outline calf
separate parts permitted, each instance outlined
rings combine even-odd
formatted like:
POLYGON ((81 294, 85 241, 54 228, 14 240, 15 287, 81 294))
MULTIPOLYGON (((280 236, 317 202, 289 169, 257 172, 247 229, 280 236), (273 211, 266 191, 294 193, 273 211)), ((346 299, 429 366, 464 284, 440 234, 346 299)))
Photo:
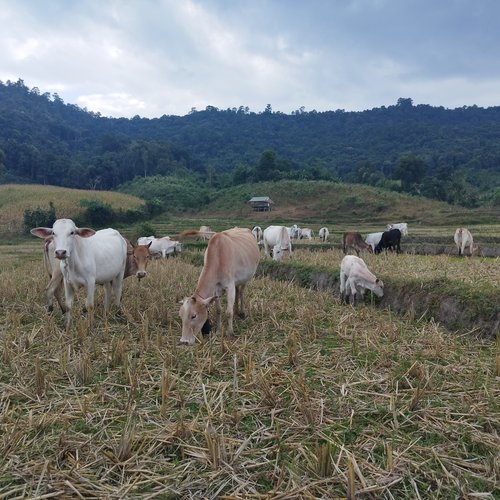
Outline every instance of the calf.
POLYGON ((373 252, 372 247, 364 242, 360 233, 354 232, 345 232, 343 235, 343 251, 346 255, 348 248, 353 248, 356 252, 359 257, 360 251, 365 250, 371 253, 373 252))
POLYGON ((375 250, 375 254, 379 253, 384 249, 388 249, 393 251, 395 249, 397 253, 401 252, 400 242, 401 238, 401 231, 398 229, 392 229, 383 233, 380 242, 376 245, 375 250))
POLYGON ((353 295, 353 304, 356 304, 357 295, 362 297, 366 289, 370 290, 379 297, 383 297, 383 289, 384 285, 382 281, 376 278, 374 274, 370 272, 364 261, 360 258, 352 255, 348 255, 343 258, 340 267, 340 284, 341 300, 346 303, 349 303, 349 296, 353 295))
POLYGON ((469 251, 471 256, 473 255, 474 247, 473 239, 472 235, 468 229, 464 228, 458 228, 455 232, 454 237, 454 241, 457 247, 459 256, 463 255, 466 247, 469 247, 469 251))

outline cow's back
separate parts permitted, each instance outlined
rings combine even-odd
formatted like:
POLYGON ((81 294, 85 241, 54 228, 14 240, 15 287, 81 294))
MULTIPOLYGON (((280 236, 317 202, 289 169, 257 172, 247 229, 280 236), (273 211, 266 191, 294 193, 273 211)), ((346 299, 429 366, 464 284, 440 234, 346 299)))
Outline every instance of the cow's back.
POLYGON ((125 272, 127 256, 127 244, 125 240, 118 231, 110 228, 98 231, 92 236, 88 238, 79 238, 80 247, 84 252, 79 252, 79 256, 82 260, 82 267, 89 268, 95 270, 96 282, 99 283, 109 282, 122 272, 125 272))

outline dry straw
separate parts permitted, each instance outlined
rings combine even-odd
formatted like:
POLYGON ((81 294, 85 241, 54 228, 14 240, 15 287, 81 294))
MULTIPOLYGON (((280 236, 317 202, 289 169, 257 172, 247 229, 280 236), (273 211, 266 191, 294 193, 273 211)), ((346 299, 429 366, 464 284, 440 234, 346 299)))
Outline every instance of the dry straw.
MULTIPOLYGON (((445 331, 436 323, 401 317, 367 305, 343 306, 331 292, 319 292, 262 277, 248 285, 248 319, 235 321, 236 338, 202 338, 193 346, 179 346, 180 331, 177 298, 193 291, 200 269, 180 259, 153 260, 144 282, 125 281, 122 317, 103 317, 102 290, 98 289, 94 328, 84 324, 80 310, 67 333, 59 311, 50 318, 44 309, 46 276, 40 270, 40 247, 33 245, 31 258, 2 254, 0 301, 0 498, 216 498, 239 499, 342 498, 495 498, 500 478, 498 342, 445 331)), ((390 258, 370 263, 381 273, 389 273, 390 258)), ((449 262, 440 258, 435 272, 449 262)), ((84 301, 81 292, 77 296, 77 310, 84 301)), ((476 262, 480 277, 488 273, 476 262)), ((450 258, 450 275, 457 261, 450 258)), ((327 265, 338 266, 338 257, 327 265)), ((299 250, 293 259, 302 260, 299 250)))

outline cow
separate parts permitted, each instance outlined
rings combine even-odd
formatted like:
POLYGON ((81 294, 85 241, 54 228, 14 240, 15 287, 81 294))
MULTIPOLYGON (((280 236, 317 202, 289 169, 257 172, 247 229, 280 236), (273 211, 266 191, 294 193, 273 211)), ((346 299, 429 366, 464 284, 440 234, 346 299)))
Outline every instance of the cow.
POLYGON ((376 278, 374 274, 370 272, 364 261, 359 257, 352 255, 346 255, 343 259, 340 266, 340 286, 341 300, 345 303, 349 303, 349 296, 353 295, 353 305, 356 304, 357 295, 362 297, 366 289, 370 290, 379 297, 383 297, 383 289, 384 285, 382 281, 376 278))
POLYGON ((257 242, 258 243, 262 240, 263 236, 263 232, 260 226, 254 226, 252 230, 253 231, 251 231, 257 242))
POLYGON ((272 226, 267 227, 263 232, 264 250, 266 256, 270 256, 273 260, 277 261, 281 260, 285 251, 289 251, 290 257, 292 253, 292 246, 288 230, 285 226, 272 226))
POLYGON ((45 239, 52 235, 54 247, 54 257, 60 261, 60 269, 62 273, 65 293, 65 324, 68 328, 70 323, 75 290, 83 286, 87 292, 86 307, 92 324, 94 303, 95 284, 104 284, 104 310, 109 311, 112 290, 116 307, 120 307, 123 279, 125 271, 127 256, 127 243, 118 231, 110 228, 98 231, 88 228, 78 228, 71 219, 58 219, 54 223, 52 228, 42 227, 33 228, 30 234, 45 239))
POLYGON ((366 236, 365 241, 365 243, 371 246, 374 253, 374 251, 376 246, 377 246, 381 239, 383 232, 378 232, 374 233, 370 233, 366 236))
POLYGON ((205 240, 205 241, 210 239, 215 233, 213 232, 209 226, 201 225, 199 231, 198 231, 200 239, 205 240))
POLYGON ((387 224, 387 230, 395 229, 399 229, 400 230, 402 235, 405 236, 409 235, 408 234, 408 227, 407 223, 397 223, 393 224, 387 224))
POLYGON ((137 240, 138 244, 144 245, 150 243, 149 250, 151 255, 156 256, 160 255, 164 258, 171 254, 178 253, 182 252, 182 246, 180 242, 172 239, 167 236, 160 238, 151 236, 147 237, 142 237, 137 240))
POLYGON ((215 234, 209 241, 204 257, 204 264, 194 293, 180 302, 181 306, 179 312, 182 323, 182 334, 180 343, 193 344, 196 339, 196 334, 201 330, 203 334, 208 334, 211 327, 208 316, 208 307, 215 302, 217 307, 217 330, 221 331, 221 311, 220 296, 225 291, 227 295, 226 322, 226 336, 233 336, 233 318, 235 310, 240 317, 245 317, 243 294, 245 286, 254 275, 260 259, 259 248, 250 230, 241 228, 234 228, 215 234))
POLYGON ((302 231, 297 225, 296 223, 289 228, 287 228, 288 233, 290 238, 293 239, 300 239, 302 231))
POLYGON ((306 238, 310 240, 312 240, 314 235, 314 233, 312 229, 308 228, 304 228, 302 229, 301 230, 300 239, 304 239, 306 238))
POLYGON ((327 227, 321 227, 318 233, 319 238, 321 242, 327 242, 327 241, 329 237, 329 231, 327 227))
MULTIPOLYGON (((55 246, 52 235, 44 240, 44 265, 51 279, 46 288, 47 304, 48 312, 53 312, 53 301, 55 297, 63 313, 66 313, 66 308, 62 300, 63 276, 61 269, 60 262, 55 256, 55 246)), ((146 269, 150 258, 149 245, 133 245, 129 240, 125 239, 127 246, 127 259, 124 276, 124 279, 131 276, 135 276, 140 280, 147 275, 146 269)))
POLYGON ((401 238, 401 231, 398 229, 391 229, 391 230, 383 232, 380 242, 375 246, 374 254, 378 254, 384 249, 394 250, 395 249, 397 253, 401 252, 400 242, 401 238))
POLYGON ((349 248, 353 248, 356 252, 359 257, 360 251, 365 250, 371 253, 373 252, 372 247, 364 242, 360 233, 356 232, 345 232, 343 235, 342 246, 343 244, 343 251, 345 255, 349 248))
POLYGON ((469 250, 471 257, 475 248, 472 235, 468 229, 464 228, 457 228, 454 235, 454 241, 457 247, 458 251, 458 255, 460 256, 464 255, 465 248, 469 246, 469 250))

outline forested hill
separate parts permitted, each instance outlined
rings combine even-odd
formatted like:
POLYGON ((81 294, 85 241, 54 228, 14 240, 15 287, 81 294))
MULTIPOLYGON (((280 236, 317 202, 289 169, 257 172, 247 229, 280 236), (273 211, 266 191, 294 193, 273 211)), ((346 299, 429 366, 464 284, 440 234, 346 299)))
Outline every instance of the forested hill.
POLYGON ((273 111, 269 104, 262 112, 254 112, 245 107, 222 110, 212 107, 180 117, 164 115, 158 118, 107 118, 63 102, 57 94, 41 94, 37 88, 30 89, 19 80, 0 84, 0 182, 36 182, 82 188, 113 189, 135 178, 155 175, 184 176, 191 172, 216 187, 255 181, 285 178, 336 178, 396 189, 471 206, 497 199, 500 180, 500 107, 482 108, 474 106, 452 109, 413 104, 411 98, 400 98, 395 105, 360 112, 330 111, 326 112, 306 111, 301 108, 289 115, 273 111))

